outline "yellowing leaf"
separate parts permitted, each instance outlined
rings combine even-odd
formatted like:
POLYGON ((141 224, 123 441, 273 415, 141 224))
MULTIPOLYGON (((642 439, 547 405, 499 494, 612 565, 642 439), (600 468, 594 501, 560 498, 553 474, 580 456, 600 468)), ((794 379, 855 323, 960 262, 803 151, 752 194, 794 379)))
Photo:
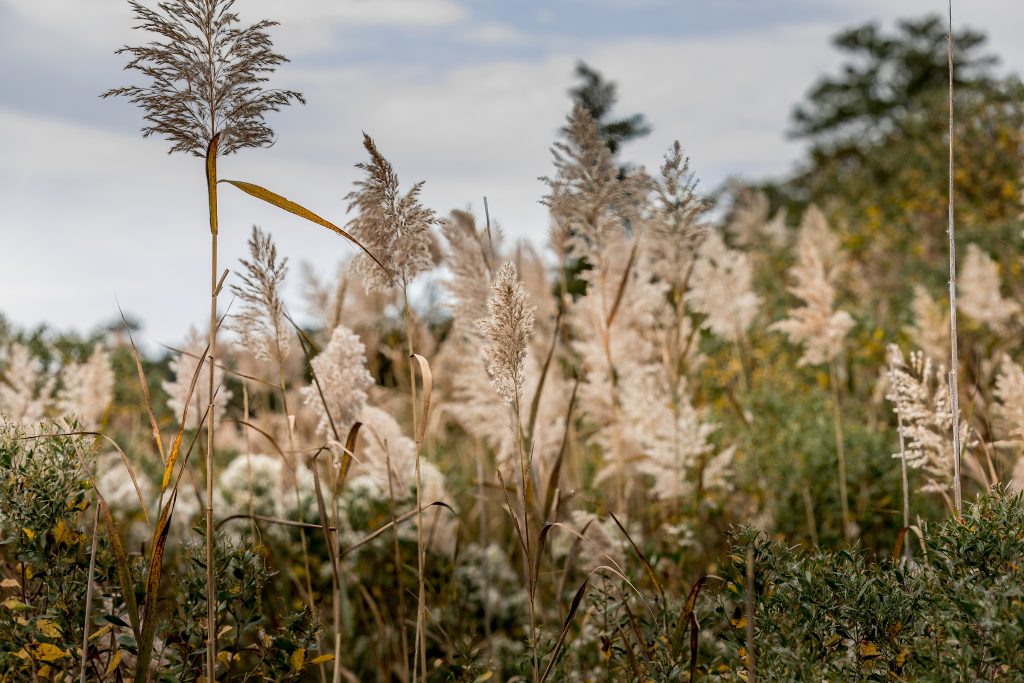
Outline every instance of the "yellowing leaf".
POLYGON ((731 625, 738 629, 742 629, 746 627, 747 620, 745 614, 736 619, 730 619, 731 625))
POLYGON ((292 654, 290 660, 291 665, 294 670, 298 671, 302 669, 304 665, 306 652, 305 648, 297 648, 292 654))
POLYGON ((61 520, 53 531, 54 537, 57 542, 72 545, 79 541, 80 535, 75 531, 68 528, 64 520, 61 520))
POLYGON ((55 645, 48 643, 39 643, 31 647, 31 650, 36 659, 45 662, 52 662, 68 656, 68 653, 64 651, 55 645))
POLYGON ((100 638, 112 630, 112 624, 107 624, 102 627, 89 635, 89 640, 94 640, 100 638))
POLYGON ((118 667, 122 659, 123 655, 123 650, 118 649, 111 658, 105 672, 105 676, 110 676, 118 667))
POLYGON ((393 276, 384 264, 362 244, 349 233, 314 213, 308 209, 278 194, 263 187, 248 182, 223 179, 218 182, 231 184, 249 195, 274 205, 286 211, 333 231, 364 251, 381 269, 388 278, 394 281, 393 276))
POLYGON ((482 683, 489 680, 493 678, 493 671, 489 670, 477 677, 474 681, 474 683, 482 683))
POLYGON ((334 655, 332 653, 328 653, 319 656, 313 659, 308 662, 310 664, 319 664, 324 663, 330 661, 334 659, 334 655))
POLYGON ((26 536, 29 540, 33 540, 35 538, 36 534, 35 532, 30 529, 26 528, 23 528, 23 531, 26 536))
POLYGON ((859 649, 861 657, 867 658, 880 656, 880 652, 876 645, 869 641, 861 642, 859 649))
POLYGON ((20 588, 20 583, 15 579, 8 578, 0 581, 0 588, 20 588))
POLYGON ((20 601, 14 598, 9 598, 0 604, 9 609, 16 611, 25 611, 30 607, 25 603, 20 601))
POLYGON ((36 622, 36 627, 46 636, 52 638, 59 638, 62 634, 60 627, 53 621, 45 619, 42 619, 36 622))

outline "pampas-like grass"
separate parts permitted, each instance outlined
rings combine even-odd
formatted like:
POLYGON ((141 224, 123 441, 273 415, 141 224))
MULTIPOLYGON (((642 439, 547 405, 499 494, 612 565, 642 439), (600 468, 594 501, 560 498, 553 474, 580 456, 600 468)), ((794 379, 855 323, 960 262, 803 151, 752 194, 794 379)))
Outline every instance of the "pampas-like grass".
POLYGON ((317 417, 317 432, 324 440, 335 440, 335 434, 346 435, 359 417, 367 400, 367 391, 375 382, 366 368, 365 347, 358 336, 342 324, 333 329, 329 343, 311 362, 312 369, 319 382, 319 389, 312 384, 301 389, 304 404, 312 408, 317 417))
POLYGON ((464 336, 475 337, 474 323, 487 315, 487 302, 490 292, 490 284, 501 261, 502 232, 497 226, 485 232, 477 227, 475 216, 469 211, 456 210, 451 212, 449 217, 441 222, 441 230, 446 245, 444 262, 452 276, 443 284, 451 299, 449 306, 457 332, 464 336))
MULTIPOLYGON (((854 320, 848 312, 835 309, 835 273, 840 260, 837 243, 828 237, 832 233, 822 228, 810 227, 802 230, 797 246, 797 261, 788 273, 793 282, 789 289, 792 294, 803 301, 804 305, 790 310, 787 318, 773 324, 768 328, 785 333, 792 343, 804 347, 798 365, 811 365, 832 363, 842 349, 843 342, 854 325, 854 320)), ((816 226, 820 224, 816 219, 810 226, 816 226)))
POLYGON ((109 89, 103 96, 124 96, 144 110, 147 124, 142 130, 143 136, 159 135, 172 142, 171 152, 184 152, 203 158, 214 136, 222 133, 218 153, 225 155, 247 147, 266 147, 274 141, 273 131, 265 124, 264 115, 295 102, 305 103, 299 92, 266 88, 267 75, 288 59, 275 53, 267 30, 277 23, 265 20, 239 29, 239 16, 232 11, 236 0, 165 0, 153 11, 140 2, 130 0, 130 5, 138 22, 137 28, 154 34, 158 39, 141 46, 120 48, 118 54, 125 53, 132 57, 124 69, 138 71, 151 82, 147 85, 109 89))
POLYGON ((913 316, 913 324, 907 330, 908 335, 915 345, 928 357, 937 359, 945 356, 950 346, 949 337, 949 331, 950 327, 948 310, 932 297, 923 285, 915 284, 913 290, 913 297, 911 301, 911 309, 913 316))
POLYGON ((856 323, 848 312, 834 309, 836 275, 844 262, 838 239, 828 228, 823 215, 812 206, 803 222, 797 244, 797 261, 788 273, 794 282, 789 289, 790 293, 803 301, 804 305, 790 310, 787 318, 770 325, 768 329, 783 332, 791 342, 803 346, 803 352, 798 362, 798 366, 824 364, 829 367, 829 386, 831 391, 838 470, 840 504, 844 535, 848 539, 855 538, 857 530, 848 508, 845 448, 840 401, 839 380, 836 359, 842 350, 845 338, 856 323))
POLYGON ((496 393, 510 407, 519 406, 526 377, 525 364, 527 349, 534 328, 534 309, 530 304, 524 287, 513 264, 507 263, 498 268, 487 303, 488 317, 480 320, 477 324, 478 329, 488 341, 481 350, 486 360, 486 366, 496 393))
MULTIPOLYGON (((953 483, 953 455, 948 435, 953 423, 948 397, 944 366, 936 364, 919 351, 911 352, 908 362, 899 349, 890 347, 890 386, 887 396, 900 420, 906 441, 905 456, 909 468, 921 471, 925 479, 920 491, 943 494, 952 509, 953 501, 948 497, 953 483)), ((961 422, 961 443, 968 443, 969 426, 961 422)), ((893 454, 898 458, 902 454, 893 454)))
POLYGON ((397 283, 404 290, 415 277, 433 266, 431 226, 436 222, 434 212, 421 204, 419 196, 424 182, 415 183, 404 195, 400 191, 398 177, 393 167, 378 150, 372 138, 364 134, 363 144, 370 157, 370 162, 361 162, 355 166, 364 172, 364 177, 355 183, 356 189, 347 195, 350 211, 358 211, 350 225, 352 234, 387 268, 394 280, 390 279, 366 253, 360 253, 354 258, 352 266, 362 277, 367 290, 388 290, 397 283))
POLYGON ((729 248, 718 233, 710 232, 702 243, 697 260, 693 268, 693 282, 689 298, 692 308, 705 316, 702 326, 721 338, 731 342, 738 342, 743 339, 760 308, 761 299, 753 290, 752 283, 753 271, 746 254, 729 248))
POLYGON ((1001 283, 998 264, 985 252, 975 244, 968 244, 966 256, 957 281, 957 309, 976 322, 986 325, 999 335, 1009 332, 1011 322, 1021 313, 1021 305, 1016 301, 1003 297, 1001 293, 1001 283))
MULTIPOLYGON (((1005 440, 1019 445, 1024 443, 1024 368, 1005 354, 999 364, 999 368, 995 383, 994 396, 995 400, 994 413, 999 434, 1005 440)), ((1024 480, 1017 483, 1024 484, 1024 480)))
POLYGON ((765 243, 774 248, 783 247, 788 234, 785 223, 785 212, 781 210, 772 215, 770 213, 770 200, 764 192, 740 185, 736 187, 733 193, 733 207, 724 226, 732 244, 746 248, 755 247, 765 243))
MULTIPOLYGON (((186 402, 191 402, 185 424, 185 429, 197 429, 202 421, 205 408, 205 401, 197 391, 190 391, 192 381, 198 366, 204 361, 202 356, 207 344, 194 327, 189 332, 180 351, 176 353, 170 362, 170 370, 174 379, 163 381, 163 387, 168 396, 167 406, 179 421, 184 413, 186 402)), ((214 384, 220 387, 216 394, 214 410, 210 419, 215 423, 219 423, 222 419, 228 403, 233 395, 231 391, 223 386, 224 370, 217 366, 214 371, 214 384)))
POLYGON ((231 325, 238 332, 242 346, 260 361, 268 361, 286 358, 290 352, 292 335, 290 326, 285 319, 284 305, 280 292, 280 287, 288 271, 287 258, 278 259, 277 249, 269 234, 254 226, 248 242, 250 259, 239 259, 244 272, 239 273, 241 285, 232 285, 231 289, 241 304, 241 311, 232 318, 231 325))
POLYGON ((71 364, 63 369, 63 385, 57 395, 57 408, 60 414, 77 416, 85 429, 92 430, 96 429, 113 398, 114 384, 114 376, 108 352, 98 343, 89 358, 84 362, 71 364))
POLYGON ((565 130, 568 142, 555 142, 552 152, 556 176, 543 178, 550 190, 544 200, 556 220, 551 224, 559 229, 553 241, 558 244, 564 240, 571 255, 576 258, 588 258, 596 268, 601 268, 608 249, 618 242, 625 233, 625 226, 640 222, 643 201, 652 186, 649 177, 644 172, 634 172, 622 177, 609 149, 600 137, 598 126, 584 107, 577 105, 569 116, 565 130))
MULTIPOLYGON (((217 302, 222 280, 217 264, 218 242, 217 158, 245 148, 270 146, 274 134, 264 121, 267 114, 304 99, 299 92, 265 88, 268 77, 287 58, 275 52, 267 30, 276 24, 266 20, 239 29, 239 16, 232 11, 235 0, 164 0, 154 11, 135 0, 129 1, 141 29, 157 38, 142 46, 120 48, 117 53, 127 53, 131 58, 125 69, 139 71, 150 83, 107 90, 102 97, 123 96, 142 108, 147 125, 142 128, 143 138, 156 134, 172 142, 170 152, 184 152, 205 159, 211 248, 207 407, 214 411, 218 319, 217 302)), ((207 427, 206 484, 207 493, 206 542, 208 631, 206 677, 210 682, 216 679, 217 651, 214 533, 215 419, 207 427)), ((144 659, 150 655, 148 642, 144 659)))
POLYGON ((53 403, 53 395, 56 384, 56 378, 48 375, 41 361, 33 357, 27 346, 14 342, 8 346, 2 369, 2 380, 0 380, 0 413, 9 420, 26 426, 36 424, 47 414, 53 403))

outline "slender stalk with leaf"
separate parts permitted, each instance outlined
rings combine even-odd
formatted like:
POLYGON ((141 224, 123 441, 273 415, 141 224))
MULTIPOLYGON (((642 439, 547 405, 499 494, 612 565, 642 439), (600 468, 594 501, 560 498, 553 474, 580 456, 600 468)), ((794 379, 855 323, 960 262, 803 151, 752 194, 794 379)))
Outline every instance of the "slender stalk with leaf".
POLYGON ((145 110, 143 136, 159 135, 172 142, 171 152, 185 152, 205 159, 211 246, 211 256, 208 394, 210 412, 207 429, 206 478, 207 638, 207 680, 215 680, 217 654, 213 500, 216 417, 213 413, 217 340, 217 299, 222 281, 218 269, 217 158, 245 148, 270 146, 275 136, 264 120, 265 114, 304 100, 299 92, 266 88, 267 75, 287 59, 274 51, 268 31, 276 22, 263 20, 241 29, 239 16, 233 11, 234 0, 165 0, 154 10, 135 0, 129 1, 138 23, 137 28, 153 35, 155 40, 137 47, 124 47, 117 51, 131 56, 126 69, 138 71, 150 81, 147 85, 114 88, 102 96, 124 96, 145 110))

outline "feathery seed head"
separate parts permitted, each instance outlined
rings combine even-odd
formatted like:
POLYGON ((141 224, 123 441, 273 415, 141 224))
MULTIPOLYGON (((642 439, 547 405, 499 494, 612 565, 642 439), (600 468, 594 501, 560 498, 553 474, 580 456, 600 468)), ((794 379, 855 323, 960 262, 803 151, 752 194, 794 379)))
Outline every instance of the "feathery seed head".
POLYGON ((1021 313, 1021 306, 1015 301, 1003 297, 1000 291, 1001 283, 998 264, 985 252, 975 244, 968 244, 965 260, 957 281, 958 296, 957 308, 974 320, 988 326, 997 333, 1004 333, 1008 330, 1013 319, 1021 313))
MULTIPOLYGON (((901 421, 905 443, 907 467, 923 471, 927 481, 921 490, 925 492, 945 492, 952 486, 953 470, 953 451, 950 436, 953 422, 949 404, 948 386, 945 380, 945 369, 943 365, 934 365, 932 360, 919 351, 911 352, 908 363, 899 347, 891 344, 888 349, 889 375, 889 387, 887 395, 901 421)), ((969 446, 970 428, 968 422, 961 420, 961 444, 965 451, 969 446)), ((901 458, 902 454, 896 453, 892 457, 901 458)))
POLYGON ((274 52, 267 30, 277 23, 263 20, 245 28, 238 27, 239 16, 232 10, 235 0, 162 0, 154 11, 136 0, 128 2, 140 24, 136 27, 156 35, 156 40, 141 46, 120 48, 117 53, 127 53, 131 58, 125 69, 137 70, 151 81, 148 85, 117 88, 105 92, 102 96, 124 96, 145 110, 143 136, 161 135, 173 143, 170 152, 183 151, 203 158, 214 135, 221 134, 217 154, 226 155, 245 147, 266 147, 273 143, 274 133, 264 122, 264 115, 295 102, 305 103, 301 93, 288 90, 267 89, 268 74, 288 59, 274 52))
POLYGON ((706 315, 703 326, 719 337, 731 341, 738 341, 750 326, 760 307, 761 299, 753 290, 753 271, 746 253, 728 248, 718 232, 709 232, 703 241, 693 271, 689 300, 693 310, 706 315))
MULTIPOLYGON (((365 177, 355 183, 356 189, 347 195, 348 211, 357 210, 357 215, 351 223, 351 230, 356 239, 385 266, 401 287, 406 287, 419 274, 433 268, 433 237, 429 228, 437 221, 434 212, 420 204, 419 196, 424 181, 414 184, 405 195, 400 194, 398 177, 392 166, 378 150, 372 138, 364 133, 364 146, 370 156, 370 161, 358 163, 356 167, 365 173, 365 177)), ((353 268, 364 277, 367 291, 388 291, 394 283, 366 253, 360 253, 353 259, 353 268)))
POLYGON ((284 305, 280 293, 280 287, 288 272, 287 257, 278 260, 276 246, 268 234, 254 226, 249 241, 250 260, 239 259, 245 271, 238 274, 243 284, 231 286, 232 291, 242 303, 242 311, 232 320, 232 327, 239 333, 243 346, 259 360, 283 362, 290 350, 291 336, 285 317, 284 305))
POLYGON ((476 325, 481 334, 490 341, 482 349, 495 390, 508 406, 513 406, 520 401, 525 380, 525 362, 528 344, 533 331, 535 310, 529 303, 528 296, 513 264, 508 262, 499 268, 491 289, 491 294, 487 302, 489 317, 478 321, 476 325))
POLYGON ((101 345, 97 344, 88 360, 83 363, 74 363, 65 368, 63 375, 63 386, 57 395, 57 408, 62 415, 76 415, 85 429, 94 429, 99 426, 100 420, 112 400, 115 380, 109 355, 101 345))
POLYGON ((28 425, 36 423, 42 419, 52 405, 54 388, 56 383, 55 378, 48 376, 42 362, 33 356, 27 346, 16 342, 8 347, 0 381, 0 415, 13 422, 28 425))
POLYGON ((831 249, 827 231, 815 237, 816 229, 806 226, 801 232, 797 245, 797 261, 788 273, 795 283, 788 288, 792 294, 804 301, 805 305, 790 309, 788 318, 772 324, 769 328, 785 333, 792 343, 804 346, 804 352, 797 365, 811 365, 831 362, 842 351, 843 341, 855 324, 854 320, 848 312, 834 309, 835 290, 833 282, 836 267, 826 270, 824 258, 831 258, 838 264, 839 252, 828 253, 831 249))
POLYGON ((336 439, 331 424, 338 430, 338 436, 343 439, 366 405, 367 391, 375 382, 366 368, 365 348, 359 337, 343 325, 339 325, 333 330, 329 344, 311 362, 312 369, 320 385, 320 391, 312 384, 301 389, 305 405, 312 407, 319 419, 317 430, 326 440, 336 439))
MULTIPOLYGON (((996 403, 994 411, 998 426, 1007 440, 1020 442, 1024 442, 1024 369, 1008 356, 1004 356, 1000 364, 994 392, 996 403)), ((1015 479, 1019 485, 1024 485, 1024 479, 1016 479, 1016 472, 1015 479)))

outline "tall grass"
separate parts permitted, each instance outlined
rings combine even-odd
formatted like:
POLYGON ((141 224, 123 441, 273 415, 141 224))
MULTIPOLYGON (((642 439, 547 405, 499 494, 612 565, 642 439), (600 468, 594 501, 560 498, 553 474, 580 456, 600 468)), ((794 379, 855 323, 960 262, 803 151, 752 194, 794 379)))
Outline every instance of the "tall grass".
MULTIPOLYGON (((553 152, 554 172, 546 180, 554 266, 527 246, 506 244, 485 200, 485 226, 464 209, 441 221, 421 200, 422 181, 403 189, 393 166, 369 135, 343 227, 258 184, 217 177, 218 157, 273 141, 263 115, 302 99, 294 92, 265 89, 265 79, 285 58, 272 52, 266 21, 238 30, 231 0, 170 0, 154 12, 131 2, 136 18, 158 41, 126 50, 149 85, 112 90, 144 108, 149 134, 204 160, 211 241, 209 330, 163 369, 128 347, 44 365, 21 341, 4 345, 0 405, 16 426, 0 430, 0 591, 0 673, 21 681, 57 676, 146 680, 461 680, 772 680, 780 671, 895 678, 933 660, 989 674, 1020 660, 1011 642, 1020 606, 1019 543, 992 530, 1013 525, 1020 501, 998 488, 974 505, 963 505, 961 459, 972 491, 983 492, 1021 464, 1023 381, 1012 305, 997 325, 960 307, 969 323, 958 330, 953 201, 952 90, 949 94, 950 372, 902 343, 943 337, 915 303, 913 333, 885 323, 896 295, 865 291, 863 267, 842 216, 808 207, 798 221, 770 215, 768 197, 742 191, 730 210, 710 214, 679 142, 670 146, 657 175, 620 166, 590 111, 576 106, 553 152), (218 188, 223 184, 336 233, 359 249, 335 286, 317 286, 309 302, 316 324, 300 324, 283 302, 287 265, 268 232, 254 228, 227 313, 217 307, 226 274, 218 247, 218 188), (913 525, 928 554, 910 562, 911 495, 918 518, 971 517, 976 527, 913 525), (943 600, 937 586, 967 566, 978 579, 958 606, 943 600), (414 301, 418 278, 441 267, 447 271, 440 303, 414 301), (959 396, 958 332, 977 391, 959 396), (97 449, 111 450, 116 468, 93 469, 97 449), (69 413, 101 426, 39 422, 69 413), (199 544, 188 545, 192 512, 203 517, 199 544), (1010 640, 987 641, 982 624, 1010 640)), ((999 268, 973 245, 978 276, 959 283, 1002 299, 999 268)))

